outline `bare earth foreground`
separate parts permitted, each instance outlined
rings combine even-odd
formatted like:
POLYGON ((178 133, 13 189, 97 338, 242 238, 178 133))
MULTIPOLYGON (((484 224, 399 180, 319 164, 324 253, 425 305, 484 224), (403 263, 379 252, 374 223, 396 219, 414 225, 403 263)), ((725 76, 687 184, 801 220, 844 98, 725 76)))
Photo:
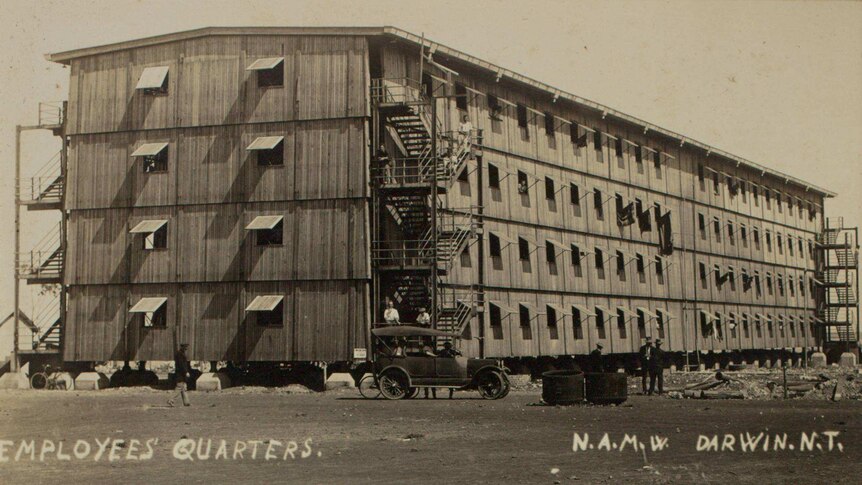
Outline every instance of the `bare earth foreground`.
POLYGON ((218 393, 191 392, 192 408, 166 408, 169 392, 149 389, 123 389, 94 392, 0 391, 0 483, 270 483, 277 480, 292 483, 635 483, 860 483, 862 451, 862 401, 697 401, 635 396, 619 407, 543 407, 538 392, 514 392, 501 401, 483 401, 474 393, 456 394, 456 399, 389 401, 361 399, 355 390, 331 391, 323 394, 289 393, 282 389, 231 389, 218 393), (741 451, 739 440, 754 437, 764 432, 756 451, 741 451), (726 451, 698 451, 699 435, 715 439, 713 445, 726 451), (573 451, 574 433, 589 435, 587 450, 573 451), (652 451, 651 435, 668 439, 666 449, 652 451), (809 439, 817 431, 812 451, 800 451, 804 432, 809 439), (643 452, 624 440, 627 433, 645 446, 643 452), (829 431, 837 431, 829 452, 829 431), (786 444, 774 442, 786 433, 786 444))

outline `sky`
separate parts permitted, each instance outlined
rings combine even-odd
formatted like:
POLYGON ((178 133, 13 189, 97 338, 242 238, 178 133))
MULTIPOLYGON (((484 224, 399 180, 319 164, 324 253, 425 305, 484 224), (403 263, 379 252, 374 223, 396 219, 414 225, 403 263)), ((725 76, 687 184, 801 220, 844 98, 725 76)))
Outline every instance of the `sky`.
MULTIPOLYGON (((847 225, 862 224, 862 198, 854 190, 862 181, 862 2, 794 1, 601 1, 461 1, 227 1, 63 0, 23 1, 0 1, 0 162, 9 175, 0 177, 0 225, 11 229, 0 232, 0 312, 4 317, 12 310, 15 124, 35 124, 39 102, 68 99, 68 69, 45 60, 43 54, 210 26, 396 26, 538 80, 838 193, 826 203, 827 217, 843 216, 847 225)), ((59 141, 46 134, 30 133, 23 138, 23 176, 35 174, 59 149, 59 141)), ((23 213, 22 248, 30 248, 58 221, 58 213, 23 213)), ((32 298, 36 288, 22 286, 23 309, 29 312, 46 303, 44 298, 32 298)))

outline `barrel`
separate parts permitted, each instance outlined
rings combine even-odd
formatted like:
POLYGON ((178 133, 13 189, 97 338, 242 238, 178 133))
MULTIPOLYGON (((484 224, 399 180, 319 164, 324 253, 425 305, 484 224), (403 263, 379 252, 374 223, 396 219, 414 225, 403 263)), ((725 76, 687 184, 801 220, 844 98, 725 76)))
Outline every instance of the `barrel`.
POLYGON ((625 373, 587 373, 585 376, 586 400, 595 404, 621 404, 627 400, 627 377, 625 373))
POLYGON ((569 405, 579 403, 584 400, 584 373, 578 370, 555 370, 542 373, 542 398, 545 403, 553 405, 569 405))

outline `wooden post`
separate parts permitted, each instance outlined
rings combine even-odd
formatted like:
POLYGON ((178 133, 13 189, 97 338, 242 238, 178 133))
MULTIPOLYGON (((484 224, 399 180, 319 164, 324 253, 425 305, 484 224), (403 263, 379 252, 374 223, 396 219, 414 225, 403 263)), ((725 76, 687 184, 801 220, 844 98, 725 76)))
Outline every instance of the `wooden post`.
POLYGON ((13 372, 19 372, 19 332, 20 292, 19 269, 20 247, 20 191, 21 187, 20 183, 21 167, 21 139, 22 127, 16 124, 15 153, 15 215, 14 222, 15 226, 14 255, 14 310, 13 347, 12 358, 9 369, 13 372))

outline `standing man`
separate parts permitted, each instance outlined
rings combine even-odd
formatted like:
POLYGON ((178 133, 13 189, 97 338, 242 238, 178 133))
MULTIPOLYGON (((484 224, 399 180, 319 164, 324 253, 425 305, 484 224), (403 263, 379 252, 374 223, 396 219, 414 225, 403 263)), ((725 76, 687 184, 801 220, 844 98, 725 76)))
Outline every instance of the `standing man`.
POLYGON ((385 147, 385 144, 381 143, 378 149, 376 157, 377 158, 378 166, 383 168, 384 178, 383 185, 390 184, 394 184, 395 180, 392 173, 392 167, 391 160, 387 151, 385 147))
POLYGON ((473 126, 469 119, 468 115, 464 113, 461 123, 459 124, 458 133, 459 151, 462 149, 470 149, 472 130, 473 132, 473 126))
POLYGON ((645 340, 645 344, 640 347, 639 351, 639 355, 641 367, 642 379, 642 392, 645 396, 648 392, 647 383, 647 379, 650 372, 650 367, 655 354, 651 337, 647 336, 645 340))
POLYGON ((602 353, 603 346, 601 343, 597 343, 595 349, 591 352, 589 356, 589 360, 590 368, 591 372, 598 373, 604 372, 603 358, 602 353))
POLYGON ((658 381, 658 393, 659 395, 663 394, 663 371, 665 350, 661 349, 662 339, 656 339, 655 348, 653 352, 653 356, 650 367, 650 380, 649 395, 652 395, 655 390, 656 379, 658 381))
MULTIPOLYGON (((175 374, 176 388, 179 392, 184 406, 191 406, 187 395, 187 381, 190 375, 191 368, 186 353, 188 347, 188 343, 181 343, 174 355, 175 365, 175 374)), ((168 400, 168 405, 172 407, 177 396, 174 396, 168 400)))
POLYGON ((400 325, 400 316, 398 310, 394 306, 393 300, 387 300, 387 307, 384 312, 384 319, 386 324, 391 325, 400 325))
POLYGON ((416 318, 416 322, 417 326, 424 327, 429 327, 430 329, 431 323, 431 318, 424 307, 420 307, 419 310, 419 314, 416 318))

